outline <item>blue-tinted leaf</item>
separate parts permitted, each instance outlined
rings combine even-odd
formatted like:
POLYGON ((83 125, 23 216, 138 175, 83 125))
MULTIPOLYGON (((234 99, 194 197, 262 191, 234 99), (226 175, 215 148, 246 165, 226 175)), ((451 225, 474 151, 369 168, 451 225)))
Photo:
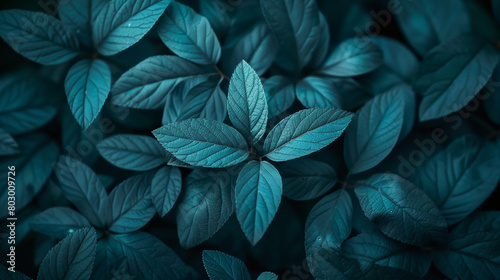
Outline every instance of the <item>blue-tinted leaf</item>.
POLYGON ((357 108, 368 101, 372 98, 374 93, 370 92, 357 81, 352 78, 339 78, 334 80, 335 87, 337 90, 336 95, 340 104, 340 109, 347 110, 353 110, 357 108))
POLYGON ((447 231, 447 225, 444 218, 437 207, 429 197, 420 189, 413 184, 395 174, 375 174, 367 180, 358 183, 355 189, 355 193, 359 200, 361 207, 368 219, 378 226, 383 233, 392 238, 410 244, 420 246, 430 245, 445 239, 447 231))
POLYGON ((404 100, 404 114, 402 127, 399 135, 398 142, 402 141, 405 137, 409 135, 413 128, 415 123, 416 117, 417 108, 416 99, 416 95, 413 90, 412 87, 406 84, 399 84, 387 90, 390 92, 395 92, 395 94, 403 96, 404 100))
POLYGON ((344 155, 347 166, 352 174, 362 172, 371 169, 380 163, 392 150, 396 144, 402 128, 405 105, 403 95, 396 91, 391 91, 378 95, 364 105, 354 117, 352 123, 346 131, 345 142, 344 155))
POLYGON ((14 270, 14 272, 9 270, 5 267, 3 265, 1 266, 0 267, 0 278, 4 280, 32 280, 29 277, 16 270, 14 270))
POLYGON ((92 269, 96 252, 96 231, 92 228, 88 227, 74 232, 58 243, 55 247, 50 250, 41 263, 37 278, 41 280, 64 279, 89 279, 92 272, 92 269))
POLYGON ((461 232, 467 232, 488 231, 486 232, 499 231, 500 229, 500 211, 478 211, 470 216, 455 227, 454 231, 461 232))
POLYGON ((31 228, 36 231, 44 234, 58 238, 65 238, 68 234, 73 232, 81 228, 90 227, 90 223, 86 218, 76 211, 70 208, 64 207, 53 207, 42 212, 32 217, 30 224, 31 228))
POLYGON ((99 227, 103 227, 105 223, 105 218, 103 215, 108 198, 104 187, 94 172, 89 167, 77 160, 66 156, 61 156, 58 163, 56 165, 56 174, 60 182, 62 191, 68 200, 72 202, 81 213, 89 220, 91 224, 99 227))
POLYGON ((5 156, 17 154, 19 153, 19 147, 18 145, 14 139, 9 133, 4 130, 0 128, 0 156, 5 156))
POLYGON ((6 10, 0 12, 0 37, 11 47, 17 52, 27 58, 40 64, 51 65, 61 63, 70 60, 78 55, 78 41, 76 35, 66 28, 62 22, 47 14, 40 12, 36 12, 21 10, 6 10))
POLYGON ((323 162, 307 158, 300 158, 298 159, 286 162, 278 166, 283 182, 283 194, 289 198, 296 200, 307 200, 316 198, 328 192, 335 184, 337 180, 337 175, 334 169, 329 165, 323 162))
MULTIPOLYGON (((18 212, 28 205, 31 201, 40 191, 52 172, 52 163, 56 161, 59 154, 58 145, 44 134, 29 134, 18 139, 20 153, 14 156, 2 157, 0 161, 1 166, 15 166, 16 199, 16 211, 18 212)), ((4 186, 0 193, 0 201, 7 203, 8 188, 4 186)), ((7 187, 8 178, 8 172, 7 171, 0 173, 0 177, 7 187)), ((3 218, 8 216, 7 206, 0 209, 0 217, 3 218)))
MULTIPOLYGON (((186 80, 179 83, 166 97, 162 120, 163 125, 173 122, 177 121, 180 114, 183 109, 185 99, 189 91, 201 83, 205 82, 208 78, 208 75, 205 80, 200 78, 186 80)), ((223 105, 226 107, 226 104, 223 105)), ((185 105, 188 106, 188 104, 185 105)))
POLYGON ((215 64, 219 61, 221 54, 221 48, 218 40, 207 19, 201 15, 197 14, 194 10, 187 6, 173 1, 168 7, 158 24, 158 33, 161 39, 169 49, 179 56, 198 64, 215 64))
POLYGON ((124 181, 114 188, 109 197, 106 212, 107 225, 110 231, 121 233, 128 233, 138 230, 150 221, 156 212, 151 200, 150 188, 152 181, 152 174, 144 173, 132 177, 124 181))
POLYGON ((383 56, 381 48, 371 41, 367 41, 359 42, 360 38, 354 38, 346 40, 336 47, 328 57, 322 66, 321 73, 327 75, 337 77, 351 77, 367 73, 373 71, 383 63, 383 56))
POLYGON ((66 93, 69 105, 78 123, 85 129, 87 129, 99 113, 109 93, 111 85, 111 73, 107 64, 103 61, 98 59, 94 60, 85 59, 80 61, 71 67, 66 77, 65 84, 66 93))
POLYGON ((369 32, 370 36, 374 33, 380 33, 378 32, 374 32, 370 22, 374 19, 376 19, 379 24, 380 22, 379 18, 372 18, 373 13, 367 9, 365 4, 368 2, 352 1, 345 1, 341 2, 332 2, 328 8, 329 15, 328 19, 332 29, 331 33, 332 41, 335 45, 347 39, 355 37, 365 40, 368 36, 363 32, 369 32))
POLYGON ((119 134, 105 139, 98 144, 97 148, 102 157, 115 166, 125 169, 136 171, 146 171, 157 167, 165 163, 165 151, 155 139, 151 137, 142 135, 126 134, 119 134))
POLYGON ((152 27, 163 13, 171 0, 111 0, 103 6, 96 17, 92 27, 93 42, 100 54, 107 56, 113 55, 126 49, 141 39, 152 27))
POLYGON ((401 42, 391 38, 382 36, 376 36, 376 37, 369 38, 378 45, 382 51, 384 59, 385 65, 395 74, 401 77, 405 81, 410 82, 416 73, 418 68, 419 62, 415 55, 401 42))
POLYGON ((219 38, 224 38, 231 26, 231 20, 229 16, 228 9, 226 8, 228 5, 227 3, 210 0, 200 0, 199 2, 201 15, 207 18, 211 26, 219 38))
POLYGON ((203 250, 203 263, 208 275, 211 280, 232 280, 236 279, 241 280, 251 280, 250 275, 244 263, 240 260, 224 253, 217 251, 203 250))
POLYGON ((278 275, 275 274, 271 272, 265 272, 261 273, 257 279, 258 280, 278 280, 278 275))
POLYGON ((326 78, 313 76, 309 76, 297 83, 296 88, 295 87, 297 99, 301 102, 304 107, 309 108, 319 107, 326 108, 340 108, 340 102, 336 99, 338 99, 338 94, 336 93, 336 89, 334 85, 334 81, 330 78, 326 78))
POLYGON ((232 127, 216 121, 204 119, 189 119, 184 121, 168 124, 153 131, 153 133, 160 143, 177 158, 189 164, 196 166, 211 167, 215 168, 231 166, 244 161, 249 155, 248 148, 245 139, 232 127))
POLYGON ((414 85, 416 92, 424 96, 420 106, 419 115, 420 121, 432 120, 445 116, 458 110, 465 106, 489 80, 499 60, 499 56, 492 46, 486 43, 479 37, 470 34, 466 34, 455 38, 435 48, 430 52, 426 54, 418 72, 418 77, 414 85))
POLYGON ((454 225, 471 213, 483 203, 491 194, 494 190, 500 179, 500 173, 491 171, 500 169, 500 159, 498 151, 494 144, 483 140, 474 136, 465 136, 454 141, 444 150, 428 161, 420 168, 416 171, 414 182, 427 193, 432 200, 436 203, 446 219, 449 225, 454 225))
POLYGON ((328 23, 324 15, 320 10, 319 15, 319 22, 318 26, 319 30, 319 37, 318 42, 313 53, 313 55, 310 62, 309 61, 310 68, 315 69, 319 69, 324 61, 329 50, 330 44, 330 31, 328 23))
POLYGON ((268 111, 265 93, 259 77, 247 62, 242 61, 236 68, 231 78, 228 95, 228 114, 231 121, 234 126, 247 140, 249 144, 254 144, 258 142, 264 134, 266 128, 268 111))
POLYGON ((461 33, 467 32, 470 28, 468 16, 462 1, 446 0, 437 2, 432 0, 423 0, 421 1, 402 1, 400 12, 396 14, 398 24, 406 38, 418 53, 422 56, 432 49, 435 46, 448 41, 461 33))
POLYGON ((314 108, 302 110, 284 119, 271 130, 266 139, 264 145, 264 151, 269 159, 276 161, 285 161, 304 156, 317 151, 325 147, 337 139, 350 123, 352 117, 352 113, 336 109, 314 108))
POLYGON ((498 114, 498 108, 500 108, 500 92, 494 87, 500 80, 500 66, 497 65, 492 75, 491 80, 491 85, 487 84, 485 90, 489 92, 484 94, 483 103, 487 114, 490 119, 497 124, 500 125, 500 114, 498 114))
POLYGON ((32 131, 48 123, 55 115, 57 111, 57 107, 54 101, 53 93, 58 90, 50 82, 40 78, 34 77, 28 78, 21 78, 13 80, 0 90, 0 126, 6 131, 14 135, 32 131))
POLYGON ((179 204, 176 217, 179 240, 181 245, 186 248, 193 247, 207 240, 221 228, 233 213, 235 208, 235 204, 234 191, 230 184, 231 180, 228 173, 223 170, 195 170, 186 177, 184 188, 185 190, 179 200, 179 204))
POLYGON ((272 1, 260 0, 262 12, 277 41, 280 51, 278 52, 277 61, 283 68, 298 71, 303 67, 311 60, 313 53, 311 50, 314 49, 318 42, 320 33, 318 8, 315 1, 311 0, 282 0, 272 1))
POLYGON ((178 168, 166 166, 167 167, 163 167, 156 172, 152 180, 151 187, 151 195, 152 201, 157 211, 162 217, 166 215, 172 208, 177 200, 181 190, 182 184, 182 179, 180 170, 178 168))
POLYGON ((57 6, 58 15, 63 23, 74 30, 81 42, 89 46, 91 42, 92 38, 91 34, 92 28, 91 26, 95 18, 104 5, 109 0, 74 0, 70 1, 59 2, 57 6))
POLYGON ((431 259, 429 255, 425 255, 421 252, 408 246, 393 240, 385 236, 379 232, 376 231, 372 232, 364 232, 356 236, 345 241, 342 245, 343 252, 349 257, 355 258, 359 260, 362 266, 369 267, 374 264, 402 269, 413 273, 421 277, 425 275, 429 269, 431 264, 431 259))
POLYGON ((281 201, 282 191, 282 182, 281 177, 277 169, 272 165, 265 161, 251 161, 245 165, 238 175, 235 188, 236 204, 236 215, 243 231, 250 242, 254 245, 261 239, 274 217, 277 211, 281 201))
POLYGON ((285 112, 287 109, 291 107, 295 100, 295 88, 292 82, 283 76, 272 76, 263 83, 265 93, 268 106, 268 117, 269 119, 277 116, 285 112))
POLYGON ((116 82, 113 86, 111 90, 112 103, 119 106, 143 109, 159 109, 163 107, 167 95, 182 81, 203 76, 209 72, 199 66, 179 57, 173 56, 154 56, 143 61, 123 74, 116 82))

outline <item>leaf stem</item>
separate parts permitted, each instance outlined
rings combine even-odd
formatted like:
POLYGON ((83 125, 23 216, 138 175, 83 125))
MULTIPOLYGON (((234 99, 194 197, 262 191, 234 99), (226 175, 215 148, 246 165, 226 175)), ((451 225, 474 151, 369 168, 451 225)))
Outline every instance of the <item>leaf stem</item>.
POLYGON ((214 67, 217 71, 218 74, 224 79, 230 80, 230 78, 223 73, 215 64, 214 67))

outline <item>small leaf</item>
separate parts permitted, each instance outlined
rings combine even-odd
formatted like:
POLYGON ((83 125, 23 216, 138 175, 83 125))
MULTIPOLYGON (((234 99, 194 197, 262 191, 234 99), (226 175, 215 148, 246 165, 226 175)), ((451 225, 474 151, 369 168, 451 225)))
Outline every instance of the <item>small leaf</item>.
POLYGON ((244 263, 240 260, 224 253, 217 251, 203 250, 203 263, 208 275, 211 280, 251 280, 250 275, 244 263))
POLYGON ((173 1, 167 8, 164 14, 161 18, 158 24, 158 33, 161 39, 169 49, 179 56, 198 64, 217 64, 221 55, 221 49, 220 44, 208 20, 204 17, 196 13, 194 10, 187 6, 173 1))
POLYGON ((182 183, 182 179, 180 170, 178 168, 166 166, 159 169, 155 174, 152 180, 151 187, 151 193, 152 201, 157 211, 162 217, 166 215, 173 207, 181 191, 182 183))
POLYGON ((92 27, 93 42, 99 53, 106 56, 110 56, 118 53, 128 48, 142 38, 152 27, 163 13, 171 0, 111 0, 104 5, 96 17, 92 27))
POLYGON ((41 263, 37 278, 41 280, 64 279, 89 279, 92 272, 92 269, 96 252, 96 231, 92 228, 86 227, 88 228, 81 229, 69 235, 50 250, 41 263))
POLYGON ((245 160, 249 154, 247 145, 245 139, 232 127, 216 121, 204 119, 189 119, 184 121, 168 124, 153 131, 153 133, 160 143, 177 158, 191 165, 198 166, 217 168, 232 166, 245 160))
POLYGON ((70 208, 64 207, 52 207, 32 217, 30 224, 31 228, 36 231, 44 234, 58 238, 65 238, 70 233, 82 228, 91 226, 88 220, 78 212, 70 208))
POLYGON ((17 52, 27 58, 35 62, 46 65, 58 64, 72 59, 78 55, 78 41, 76 35, 66 28, 64 24, 56 18, 44 13, 13 9, 0 12, 0 37, 11 47, 17 52))
POLYGON ((165 151, 159 143, 152 137, 142 135, 126 134, 119 134, 107 138, 102 141, 96 146, 102 157, 112 164, 120 168, 136 171, 147 171, 166 163, 165 158, 165 151))
POLYGON ((402 128, 405 105, 403 95, 396 91, 390 91, 386 93, 378 95, 373 99, 365 104, 354 117, 352 123, 346 131, 345 142, 344 155, 347 166, 352 174, 356 174, 371 169, 380 163, 392 150, 396 144, 402 128))
POLYGON ((94 60, 85 59, 80 61, 71 67, 66 77, 65 84, 66 93, 69 105, 75 118, 85 131, 98 115, 109 93, 111 86, 111 73, 107 64, 103 61, 98 59, 94 60))
POLYGON ((295 88, 293 83, 284 76, 272 76, 263 83, 263 86, 265 93, 268 106, 268 118, 270 119, 284 113, 288 109, 292 106, 295 100, 295 88))
POLYGON ((313 76, 309 76, 297 83, 296 88, 296 93, 297 99, 301 102, 304 107, 309 108, 319 107, 324 108, 340 108, 340 103, 337 99, 336 89, 334 83, 331 78, 326 78, 313 76))
POLYGON ((350 123, 352 117, 352 113, 336 109, 316 108, 299 111, 279 122, 269 133, 264 143, 264 151, 269 159, 276 161, 285 161, 304 156, 317 151, 325 147, 337 139, 350 123))
POLYGON ((438 242, 445 240, 447 231, 447 225, 442 215, 439 211, 437 207, 427 195, 413 184, 396 175, 387 173, 374 175, 367 180, 358 183, 355 189, 355 193, 359 200, 361 207, 368 219, 378 226, 383 233, 392 238, 405 243, 418 246, 434 245, 438 242))
POLYGON ((265 272, 261 273, 257 279, 258 280, 278 280, 278 278, 279 276, 271 272, 265 272))
POLYGON ((4 130, 0 128, 0 156, 5 156, 18 154, 20 151, 19 152, 19 147, 15 140, 14 139, 9 133, 4 130))

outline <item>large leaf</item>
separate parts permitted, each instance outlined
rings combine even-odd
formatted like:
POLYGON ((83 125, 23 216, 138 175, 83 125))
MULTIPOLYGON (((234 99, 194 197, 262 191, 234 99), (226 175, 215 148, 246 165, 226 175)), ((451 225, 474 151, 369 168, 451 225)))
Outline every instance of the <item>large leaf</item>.
POLYGON ((17 52, 29 59, 38 63, 47 65, 58 64, 70 60, 78 55, 78 41, 76 35, 66 28, 62 22, 47 14, 40 12, 35 12, 15 9, 13 10, 0 11, 0 37, 11 47, 17 52))
POLYGON ((208 275, 211 280, 232 280, 236 279, 241 280, 251 280, 250 275, 244 263, 240 260, 224 253, 218 251, 214 251, 205 250, 203 253, 203 263, 208 275))
POLYGON ((432 245, 436 245, 445 240, 447 229, 447 225, 444 218, 437 207, 429 197, 420 189, 410 182, 405 180, 397 175, 387 173, 374 175, 365 181, 358 182, 354 192, 359 199, 361 207, 368 219, 378 226, 383 233, 392 238, 408 244, 419 246, 432 245))
POLYGON ((92 225, 100 227, 104 227, 105 223, 105 218, 103 215, 108 198, 104 187, 97 176, 91 168, 77 160, 66 156, 61 156, 56 165, 56 174, 60 182, 62 191, 68 200, 72 202, 81 213, 85 215, 92 225))
POLYGON ((467 104, 489 80, 499 60, 499 56, 492 46, 486 43, 479 37, 469 34, 464 34, 438 46, 426 54, 418 72, 418 77, 414 85, 416 92, 424 96, 420 105, 419 115, 420 121, 432 120, 442 117, 459 110, 467 104))
POLYGON ((232 127, 216 121, 204 119, 189 119, 184 121, 168 124, 153 131, 153 133, 160 143, 177 158, 189 164, 196 166, 211 167, 215 168, 231 166, 244 161, 249 155, 248 148, 245 139, 232 127))
POLYGON ((152 27, 163 13, 171 0, 111 0, 103 6, 96 17, 92 27, 92 35, 94 44, 100 54, 107 56, 113 55, 128 48, 142 38, 152 27))
POLYGON ((352 123, 346 131, 345 141, 344 156, 347 165, 351 173, 359 173, 372 168, 379 164, 392 150, 396 144, 402 128, 405 105, 403 95, 396 91, 390 91, 386 93, 378 95, 363 106, 353 119, 352 123))
POLYGON ((183 247, 188 248, 198 245, 207 240, 221 228, 233 213, 235 208, 235 202, 234 191, 226 177, 229 174, 223 170, 196 170, 187 176, 184 187, 185 189, 179 200, 178 210, 176 215, 177 223, 177 227, 180 243, 183 247))
POLYGON ((18 144, 10 134, 4 130, 0 128, 0 156, 5 156, 17 154, 20 152, 18 144))
POLYGON ((138 230, 150 221, 156 212, 151 200, 151 195, 150 188, 152 181, 152 177, 150 173, 145 173, 131 177, 124 181, 114 188, 109 197, 106 212, 107 225, 110 231, 118 233, 128 233, 138 230))
POLYGON ((231 78, 228 95, 228 114, 231 121, 234 126, 247 140, 249 144, 254 144, 258 142, 264 134, 266 128, 267 122, 268 109, 265 95, 263 87, 259 77, 247 62, 242 61, 236 68, 231 78))
POLYGON ((166 155, 165 151, 159 143, 152 137, 142 135, 126 134, 119 134, 107 138, 102 141, 96 146, 102 157, 115 166, 125 169, 136 171, 144 171, 152 169, 166 163, 165 159, 166 155))
POLYGON ((58 238, 65 238, 68 234, 73 232, 81 228, 87 227, 91 226, 89 222, 86 218, 76 211, 70 208, 64 207, 54 207, 46 210, 32 217, 30 223, 31 228, 36 231, 44 234, 58 238))
POLYGON ((204 17, 196 13, 194 10, 187 6, 173 1, 168 7, 158 24, 158 32, 161 39, 169 49, 179 56, 198 64, 217 64, 221 55, 221 48, 217 37, 212 29, 208 20, 204 17))
POLYGON ((167 95, 182 81, 202 76, 208 73, 205 69, 182 58, 174 56, 154 56, 148 58, 126 72, 116 81, 111 90, 111 101, 115 104, 121 106, 142 109, 159 109, 163 107, 167 95))
POLYGON ((500 158, 498 150, 493 143, 488 142, 474 136, 464 136, 454 141, 443 151, 442 151, 417 170, 414 181, 418 186, 422 188, 437 205, 450 225, 454 225, 471 213, 483 203, 491 194, 494 190, 500 179, 500 173, 496 171, 500 168, 500 158))
POLYGON ((264 145, 264 152, 268 158, 274 161, 284 161, 289 160, 307 155, 317 151, 327 146, 340 136, 349 124, 353 114, 339 109, 315 108, 302 110, 282 120, 271 130, 266 139, 264 145))
POLYGON ((235 188, 236 206, 236 215, 243 231, 250 242, 254 245, 261 239, 274 217, 277 211, 281 201, 282 191, 282 182, 281 177, 277 169, 272 165, 265 161, 251 161, 244 166, 240 172, 237 179, 235 188))
POLYGON ((270 119, 277 116, 282 114, 288 109, 292 106, 295 100, 295 86, 290 80, 283 76, 272 76, 263 83, 265 93, 268 106, 268 118, 270 119))
POLYGON ((335 81, 330 78, 319 77, 315 76, 309 76, 298 82, 295 89, 297 98, 302 104, 304 107, 309 108, 319 107, 322 108, 340 108, 340 103, 338 99, 338 95, 335 91, 336 89, 335 85, 335 81))
POLYGON ((152 201, 157 211, 161 216, 165 216, 173 207, 178 198, 181 191, 182 184, 182 180, 181 173, 179 169, 175 167, 166 166, 159 169, 155 174, 152 180, 151 187, 151 195, 152 201))
POLYGON ((109 93, 111 86, 111 73, 107 64, 103 61, 98 59, 94 60, 85 59, 80 61, 71 67, 66 77, 65 84, 65 88, 69 106, 79 124, 85 129, 87 129, 99 113, 109 93))
POLYGON ((96 231, 92 228, 87 227, 72 233, 50 250, 41 263, 37 278, 41 280, 64 279, 89 279, 92 272, 92 269, 96 252, 96 231))

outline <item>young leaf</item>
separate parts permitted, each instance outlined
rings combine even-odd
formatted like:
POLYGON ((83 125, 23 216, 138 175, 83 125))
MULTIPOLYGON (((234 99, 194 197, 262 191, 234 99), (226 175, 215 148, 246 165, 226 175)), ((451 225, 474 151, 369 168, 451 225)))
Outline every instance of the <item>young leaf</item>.
POLYGON ((9 133, 4 130, 0 128, 0 156, 5 156, 18 154, 20 151, 19 152, 19 147, 15 140, 14 139, 9 133))
POLYGON ((180 193, 182 185, 182 179, 180 170, 178 168, 166 166, 159 169, 155 174, 152 180, 151 187, 151 195, 152 201, 157 211, 162 217, 166 215, 173 207, 180 193))
POLYGON ((251 161, 245 165, 238 175, 235 188, 236 204, 236 215, 243 231, 250 242, 254 245, 261 239, 274 217, 281 201, 282 191, 282 182, 281 177, 277 169, 269 163, 265 161, 260 162, 256 161, 251 161))
POLYGON ((301 102, 304 107, 309 108, 319 107, 322 108, 340 108, 340 103, 337 99, 336 89, 334 83, 334 81, 330 78, 326 78, 313 76, 309 76, 297 83, 296 88, 296 93, 297 99, 301 102))
POLYGON ((76 35, 66 28, 64 24, 56 18, 44 13, 21 10, 13 9, 15 10, 6 10, 0 12, 0 37, 12 48, 18 53, 31 60, 38 63, 48 65, 58 64, 70 60, 78 55, 78 41, 76 35))
POLYGON ((73 158, 65 156, 61 156, 59 160, 56 164, 56 174, 61 185, 61 188, 66 198, 73 203, 80 212, 89 220, 91 224, 100 227, 104 227, 105 223, 105 218, 103 215, 108 198, 106 191, 95 173, 88 166, 73 158))
POLYGON ((230 180, 227 179, 228 173, 222 170, 214 170, 216 171, 198 169, 189 174, 186 179, 183 194, 180 199, 177 214, 176 214, 178 234, 181 245, 186 248, 190 248, 200 244, 207 240, 221 228, 233 213, 235 208, 234 190, 230 185, 230 180))
POLYGON ((349 124, 352 117, 352 113, 338 109, 316 108, 312 108, 299 111, 279 122, 269 133, 264 143, 264 152, 268 158, 274 161, 285 161, 301 157, 317 151, 327 146, 340 136, 349 124))
POLYGON ((244 263, 240 260, 224 253, 217 251, 203 250, 203 263, 208 275, 211 280, 232 280, 236 279, 241 280, 251 280, 250 275, 244 263))
POLYGON ((168 124, 153 131, 153 133, 160 143, 177 158, 189 164, 196 166, 218 168, 232 166, 245 160, 249 154, 246 142, 242 135, 232 127, 216 121, 204 119, 189 119, 184 121, 168 124))
POLYGON ((295 100, 295 88, 293 83, 284 76, 272 76, 263 83, 263 86, 268 106, 268 118, 270 119, 279 115, 283 113, 292 106, 295 100))
POLYGON ((283 194, 290 199, 299 200, 308 200, 316 198, 328 192, 335 184, 337 180, 337 175, 334 169, 329 165, 323 162, 307 158, 300 158, 298 159, 286 162, 278 166, 283 182, 283 194))
POLYGON ((103 61, 98 59, 94 60, 85 59, 80 61, 71 67, 65 79, 65 88, 68 101, 70 108, 79 124, 86 130, 98 115, 109 93, 111 86, 111 73, 107 64, 103 61))
POLYGON ((89 279, 92 272, 92 269, 96 252, 96 232, 93 228, 87 227, 74 232, 58 243, 55 247, 50 250, 41 263, 37 278, 41 280, 64 279, 89 279))
POLYGON ((166 163, 166 155, 165 151, 159 143, 152 137, 142 135, 126 134, 119 134, 107 138, 102 141, 96 146, 102 157, 112 164, 120 168, 136 171, 146 171, 157 167, 166 163))
POLYGON ((93 42, 99 53, 106 56, 110 56, 118 53, 128 48, 142 38, 152 27, 163 13, 171 0, 109 0, 101 9, 96 17, 92 27, 93 42))
POLYGON ((218 40, 208 20, 204 17, 196 13, 194 10, 187 6, 173 1, 167 8, 164 14, 159 21, 158 26, 158 33, 161 39, 169 49, 179 56, 198 64, 217 64, 221 55, 221 48, 218 40))
POLYGON ((378 95, 363 106, 359 112, 354 117, 352 123, 346 131, 345 142, 344 155, 347 166, 352 174, 359 173, 371 169, 381 162, 392 150, 396 144, 402 128, 405 105, 403 95, 396 91, 390 91, 386 93, 378 95))
POLYGON ((275 274, 271 272, 265 272, 261 273, 257 279, 258 280, 278 280, 278 275, 275 274))
POLYGON ((259 77, 247 62, 242 61, 236 68, 231 78, 228 95, 228 114, 231 121, 234 126, 247 140, 249 144, 255 144, 261 139, 265 131, 267 123, 268 108, 265 93, 259 77))
POLYGON ((500 169, 500 159, 498 151, 494 144, 480 139, 474 136, 464 136, 454 141, 443 151, 439 153, 416 171, 414 182, 425 191, 440 209, 449 225, 454 225, 471 213, 483 203, 493 192, 500 179, 500 173, 491 171, 500 169))
POLYGON ((499 56, 492 46, 485 43, 482 38, 469 34, 464 34, 438 46, 426 54, 418 72, 417 79, 414 86, 417 93, 424 95, 419 110, 419 117, 420 121, 425 121, 439 118, 459 110, 472 100, 477 93, 487 82, 490 78, 499 60, 499 56))
POLYGON ((182 58, 174 56, 155 56, 148 58, 126 72, 116 81, 111 90, 112 103, 120 106, 141 109, 159 109, 163 107, 167 95, 182 81, 201 77, 209 73, 205 69, 182 58))
POLYGON ((30 221, 30 225, 32 229, 38 232, 61 239, 66 237, 70 233, 82 228, 91 226, 88 220, 78 212, 68 207, 52 207, 32 217, 30 221))
POLYGON ((351 77, 367 73, 372 71, 379 67, 383 62, 383 56, 381 48, 371 41, 358 42, 359 38, 355 38, 346 40, 336 47, 333 51, 327 58, 322 67, 321 72, 322 74, 336 77, 351 77))
POLYGON ((392 238, 405 243, 418 246, 433 245, 446 239, 447 225, 444 218, 432 200, 421 190, 411 183, 396 175, 387 173, 374 175, 365 181, 358 182, 354 192, 359 199, 361 207, 368 219, 378 226, 383 233, 392 238))
POLYGON ((128 233, 138 230, 150 221, 156 212, 151 200, 150 185, 151 187, 152 177, 150 173, 139 174, 124 181, 114 188, 109 197, 106 212, 106 218, 108 227, 110 231, 118 233, 128 233))

